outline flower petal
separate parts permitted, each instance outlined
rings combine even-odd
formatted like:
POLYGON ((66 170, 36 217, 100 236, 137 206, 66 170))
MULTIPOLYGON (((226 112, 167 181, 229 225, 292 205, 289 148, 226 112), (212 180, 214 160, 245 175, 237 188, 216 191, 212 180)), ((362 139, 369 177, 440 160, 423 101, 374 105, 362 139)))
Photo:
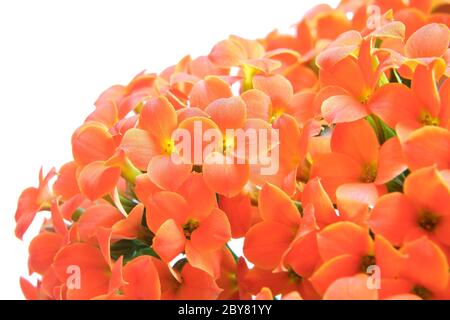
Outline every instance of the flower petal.
POLYGON ((435 164, 438 168, 443 169, 450 168, 450 131, 443 128, 429 126, 425 126, 411 133, 402 146, 407 161, 408 167, 414 170, 423 167, 435 164))
POLYGON ((162 189, 170 191, 174 191, 178 189, 184 182, 189 176, 192 170, 192 165, 188 163, 184 163, 183 159, 175 154, 169 155, 162 155, 153 157, 150 162, 148 166, 148 174, 152 182, 156 185, 162 189))
POLYGON ((374 289, 370 289, 367 284, 369 277, 364 274, 359 274, 352 277, 347 277, 341 278, 333 282, 328 288, 323 297, 324 300, 378 300, 378 290, 374 289))
POLYGON ((127 284, 123 286, 122 290, 127 299, 136 300, 159 300, 161 296, 161 285, 157 270, 150 256, 142 256, 134 259, 126 264, 123 270, 123 276, 127 284))
POLYGON ((258 202, 261 218, 265 221, 271 222, 271 221, 280 223, 295 228, 299 225, 301 218, 300 213, 294 203, 287 194, 277 187, 271 184, 265 184, 259 194, 258 202))
POLYGON ((171 262, 174 258, 184 251, 185 246, 186 242, 186 238, 181 227, 177 224, 175 220, 169 219, 162 224, 156 233, 153 242, 152 247, 162 260, 167 263, 171 262))
POLYGON ((372 211, 368 222, 372 230, 377 234, 381 235, 395 245, 401 245, 408 231, 416 225, 417 221, 417 214, 413 205, 405 195, 400 193, 391 193, 380 197, 372 211))
POLYGON ((361 257, 367 255, 372 251, 373 243, 370 237, 367 229, 353 223, 344 221, 346 222, 338 222, 326 227, 317 234, 317 242, 320 255, 324 261, 327 261, 341 255, 349 254, 361 257))
POLYGON ((209 252, 218 250, 223 248, 227 242, 231 239, 231 233, 230 224, 226 215, 221 209, 214 208, 210 214, 207 218, 201 221, 199 227, 192 233, 191 238, 191 242, 195 249, 201 252, 209 252))
POLYGON ((209 187, 210 189, 219 194, 229 197, 237 196, 248 181, 249 177, 249 165, 246 163, 242 164, 238 163, 237 158, 229 157, 217 152, 213 152, 207 157, 203 166, 203 175, 205 182, 209 187))
POLYGON ((245 103, 243 99, 239 97, 231 97, 229 98, 224 98, 218 99, 209 104, 205 110, 211 117, 213 121, 217 124, 223 133, 225 133, 226 129, 236 129, 241 128, 244 124, 246 117, 246 107, 245 103))
POLYGON ((282 256, 287 249, 294 238, 295 234, 294 230, 287 226, 276 222, 261 222, 252 227, 247 233, 244 244, 244 253, 247 258, 258 267, 271 270, 278 266, 281 261, 282 256))
POLYGON ((232 96, 230 85, 226 82, 220 78, 216 76, 206 76, 205 79, 198 82, 194 85, 189 95, 190 107, 197 107, 201 109, 205 109, 210 103, 220 98, 228 98, 232 96))
POLYGON ((448 27, 442 24, 433 23, 424 26, 412 34, 405 44, 405 52, 408 57, 413 58, 442 57, 446 51, 449 45, 450 39, 450 33, 448 27))
POLYGON ((79 175, 78 180, 79 186, 82 193, 92 200, 96 200, 112 192, 116 186, 119 180, 121 173, 120 167, 116 166, 108 166, 105 162, 101 161, 95 161, 85 166, 81 171, 79 175))
POLYGON ((177 126, 177 115, 175 109, 168 100, 163 96, 152 99, 143 106, 140 116, 139 123, 139 128, 147 131, 153 135, 160 143, 167 139, 170 139, 173 132, 177 126))

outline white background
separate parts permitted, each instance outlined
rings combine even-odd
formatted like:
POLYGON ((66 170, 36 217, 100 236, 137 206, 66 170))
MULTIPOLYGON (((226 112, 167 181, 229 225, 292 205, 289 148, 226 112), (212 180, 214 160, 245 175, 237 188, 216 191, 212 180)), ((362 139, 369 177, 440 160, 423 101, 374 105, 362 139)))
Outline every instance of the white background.
MULTIPOLYGON (((2 0, 0 4, 0 222, 0 299, 22 299, 22 294, 19 285, 19 276, 27 274, 27 245, 14 238, 14 214, 18 196, 25 187, 37 185, 38 171, 42 165, 46 171, 53 166, 59 167, 71 158, 70 138, 72 133, 92 110, 94 101, 103 90, 114 84, 125 84, 136 74, 145 69, 151 72, 158 72, 175 63, 186 54, 195 56, 208 54, 214 44, 232 33, 247 38, 263 37, 275 28, 285 31, 293 24, 299 21, 305 12, 321 1, 336 5, 337 1, 264 0, 252 1, 236 0, 216 1, 198 0, 130 1, 98 0, 94 1, 2 0)), ((32 236, 29 232, 24 239, 28 241, 32 236)))

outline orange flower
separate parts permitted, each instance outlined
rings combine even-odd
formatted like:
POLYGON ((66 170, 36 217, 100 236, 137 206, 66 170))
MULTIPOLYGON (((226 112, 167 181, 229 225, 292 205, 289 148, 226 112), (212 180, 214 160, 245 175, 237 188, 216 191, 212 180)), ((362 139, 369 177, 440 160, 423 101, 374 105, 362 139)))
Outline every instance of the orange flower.
POLYGON ((383 184, 394 178, 406 169, 403 158, 398 156, 402 152, 397 138, 393 137, 387 141, 380 147, 377 137, 373 129, 367 121, 363 120, 359 120, 351 123, 344 123, 336 125, 332 133, 331 142, 331 153, 322 154, 317 156, 313 164, 311 171, 311 177, 319 177, 325 189, 332 199, 336 199, 336 191, 340 185, 351 183, 375 183, 382 194, 384 192, 383 184))
POLYGON ((438 90, 436 73, 433 67, 417 65, 411 84, 411 89, 404 85, 397 83, 389 83, 380 88, 375 94, 370 109, 391 127, 396 129, 402 141, 407 137, 409 132, 424 126, 438 126, 447 127, 449 119, 449 98, 448 93, 450 84, 446 81, 438 90))
POLYGON ((190 173, 192 166, 184 163, 178 164, 174 162, 171 158, 176 152, 175 143, 172 138, 173 133, 177 127, 177 115, 174 108, 167 99, 163 97, 151 99, 142 109, 139 121, 139 128, 134 128, 127 131, 121 142, 121 147, 126 153, 133 164, 139 169, 147 172, 152 182, 163 189, 172 190, 176 189, 190 173), (165 174, 166 170, 178 176, 177 180, 171 179, 165 174))
POLYGON ((379 63, 376 68, 373 67, 372 40, 367 40, 361 41, 360 34, 349 32, 346 36, 341 39, 335 40, 339 43, 326 50, 333 52, 326 55, 327 51, 323 52, 324 57, 318 57, 318 61, 321 61, 320 79, 322 88, 319 94, 322 100, 322 113, 327 122, 332 123, 352 122, 365 117, 369 114, 370 107, 372 103, 372 96, 378 85, 380 77, 385 66, 379 63), (359 48, 359 54, 357 59, 350 54, 359 48), (335 48, 339 50, 335 53, 335 48), (341 43, 345 43, 344 47, 341 43))
POLYGON ((181 253, 185 252, 190 264, 207 272, 216 277, 219 273, 218 266, 221 250, 231 237, 230 227, 226 213, 215 207, 216 203, 215 196, 206 186, 201 175, 193 174, 181 187, 177 193, 165 191, 154 194, 145 205, 149 211, 147 215, 147 223, 151 231, 155 233, 152 246, 162 260, 168 263, 181 253), (197 201, 197 192, 204 195, 203 201, 197 201))
POLYGON ((434 167, 427 167, 416 171, 410 174, 406 179, 404 185, 404 193, 392 193, 384 195, 378 200, 369 218, 369 223, 374 232, 382 235, 396 245, 400 245, 409 239, 420 237, 422 235, 427 235, 447 245, 450 245, 448 216, 450 208, 450 191, 448 179, 445 173, 441 173, 434 167))
POLYGON ((16 236, 22 238, 39 211, 50 211, 29 247, 29 273, 38 277, 36 286, 23 278, 19 282, 26 299, 156 300, 161 299, 253 299, 262 300, 343 299, 388 300, 450 299, 449 261, 450 257, 450 139, 450 39, 448 6, 444 0, 343 1, 334 9, 327 5, 316 6, 295 25, 296 35, 275 31, 256 41, 233 36, 216 44, 208 55, 192 58, 188 55, 158 74, 140 73, 126 85, 114 85, 100 95, 93 110, 71 138, 73 158, 58 170, 52 169, 45 178, 41 169, 38 187, 25 189, 19 199, 16 215, 16 236), (242 240, 243 254, 232 251, 242 240))
POLYGON ((34 219, 34 218, 38 212, 46 209, 50 209, 52 197, 48 186, 49 182, 55 175, 55 169, 52 169, 44 178, 42 167, 39 174, 39 184, 38 188, 32 187, 25 189, 20 196, 15 216, 16 226, 15 233, 18 238, 21 239, 34 219))
POLYGON ((283 255, 289 248, 296 236, 302 219, 299 211, 291 199, 280 189, 267 183, 260 192, 258 202, 260 215, 263 221, 258 223, 251 228, 246 235, 244 246, 244 253, 247 258, 258 267, 263 269, 272 270, 279 266, 282 261, 283 255))

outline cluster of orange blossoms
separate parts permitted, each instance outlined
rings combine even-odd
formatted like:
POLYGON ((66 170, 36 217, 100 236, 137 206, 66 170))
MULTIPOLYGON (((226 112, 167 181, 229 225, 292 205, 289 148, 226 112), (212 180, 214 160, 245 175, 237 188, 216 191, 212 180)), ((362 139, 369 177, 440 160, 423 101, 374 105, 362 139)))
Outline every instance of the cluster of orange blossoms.
POLYGON ((127 86, 117 85, 106 90, 95 103, 95 109, 72 136, 73 161, 39 178, 39 186, 24 190, 18 202, 16 236, 21 239, 39 211, 49 211, 39 233, 29 245, 29 271, 41 275, 36 286, 22 278, 20 284, 27 299, 433 299, 450 299, 450 49, 450 10, 445 1, 410 0, 408 6, 401 0, 348 1, 333 9, 326 5, 315 6, 296 26, 296 34, 270 33, 265 39, 249 40, 234 36, 215 45, 209 55, 192 59, 188 56, 159 74, 140 73, 127 86), (224 158, 236 152, 235 138, 224 135, 227 129, 276 129, 279 141, 263 150, 269 155, 277 148, 278 171, 264 176, 257 165, 249 161, 213 162, 210 158, 224 158), (173 135, 176 130, 186 132, 205 157, 192 161, 180 154, 173 135), (209 150, 203 140, 198 146, 196 123, 223 136, 223 148, 209 150), (237 256, 227 244, 235 238, 244 238, 243 256, 237 256))

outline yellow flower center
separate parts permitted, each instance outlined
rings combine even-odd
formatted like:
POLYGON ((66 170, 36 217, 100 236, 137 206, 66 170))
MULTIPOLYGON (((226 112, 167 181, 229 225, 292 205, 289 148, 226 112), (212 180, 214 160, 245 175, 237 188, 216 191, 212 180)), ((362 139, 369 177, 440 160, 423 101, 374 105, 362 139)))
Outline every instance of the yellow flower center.
POLYGON ((225 137, 223 140, 223 154, 226 155, 230 154, 233 152, 235 144, 234 137, 225 137))
POLYGON ((366 164, 363 168, 363 170, 361 178, 360 177, 361 182, 368 183, 374 182, 376 178, 377 174, 377 169, 376 165, 372 164, 366 164))
POLYGON ((278 110, 274 110, 272 113, 272 115, 270 119, 270 123, 272 123, 272 124, 283 114, 283 110, 279 109, 278 110))
POLYGON ((173 140, 172 139, 168 139, 164 141, 162 145, 163 149, 163 152, 168 155, 171 155, 173 152, 175 148, 175 145, 173 140))
POLYGON ((419 121, 421 123, 425 126, 439 126, 440 124, 440 119, 436 117, 434 117, 427 111, 425 111, 421 113, 419 121))

